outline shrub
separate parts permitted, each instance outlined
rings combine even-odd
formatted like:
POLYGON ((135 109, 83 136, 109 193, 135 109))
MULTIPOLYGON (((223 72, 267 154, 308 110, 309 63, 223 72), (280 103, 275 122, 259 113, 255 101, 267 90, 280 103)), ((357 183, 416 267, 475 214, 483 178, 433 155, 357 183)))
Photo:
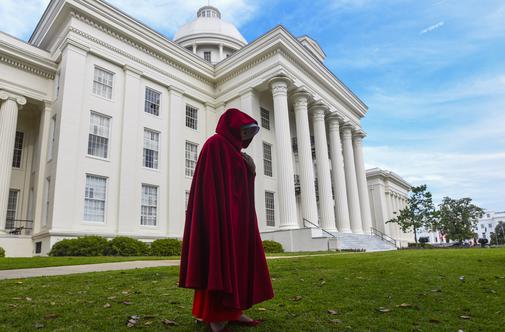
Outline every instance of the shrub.
POLYGON ((284 250, 281 244, 275 241, 270 240, 266 240, 262 242, 263 244, 264 251, 267 253, 279 253, 284 252, 284 250))
POLYGON ((5 257, 5 251, 1 246, 0 249, 0 257, 5 257))
POLYGON ((144 242, 129 237, 119 236, 109 241, 106 247, 104 254, 110 256, 141 256, 148 255, 150 251, 148 245, 144 242))
POLYGON ((100 256, 104 255, 104 251, 107 245, 107 239, 103 237, 99 236, 85 236, 83 237, 79 237, 75 239, 64 239, 60 241, 53 245, 49 254, 51 256, 100 256))
POLYGON ((182 247, 182 241, 175 239, 159 239, 152 242, 150 249, 150 254, 154 256, 177 256, 181 255, 182 247))

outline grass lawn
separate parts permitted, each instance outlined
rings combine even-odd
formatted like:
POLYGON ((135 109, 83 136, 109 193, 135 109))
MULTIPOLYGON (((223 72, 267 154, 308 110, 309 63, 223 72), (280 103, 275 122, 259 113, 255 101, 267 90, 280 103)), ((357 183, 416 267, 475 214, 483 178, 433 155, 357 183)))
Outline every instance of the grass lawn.
POLYGON ((180 257, 176 256, 169 257, 157 256, 138 256, 126 257, 104 256, 97 256, 93 257, 20 257, 8 257, 0 258, 0 270, 46 267, 56 266, 75 265, 88 264, 105 263, 138 260, 154 260, 177 259, 180 257))
MULTIPOLYGON (((181 258, 178 256, 148 256, 126 257, 104 256, 97 256, 95 257, 25 257, 12 257, 0 258, 0 270, 47 267, 56 266, 76 265, 87 264, 105 263, 138 260, 177 260, 181 258)), ((322 252, 305 252, 287 253, 267 254, 267 256, 284 256, 307 255, 313 255, 330 254, 326 251, 322 252)))
MULTIPOLYGON (((505 249, 474 249, 412 250, 372 253, 342 254, 274 260, 268 260, 276 295, 274 299, 257 305, 248 311, 249 316, 266 320, 255 331, 459 331, 504 331, 505 320, 505 249)), ((193 291, 177 287, 178 267, 164 267, 122 271, 102 272, 62 276, 6 280, 0 281, 0 331, 27 331, 37 328, 41 331, 116 331, 141 329, 147 331, 206 331, 205 327, 196 325, 191 315, 193 291), (125 326, 129 315, 140 315, 138 322, 132 329, 125 326), (165 319, 177 322, 178 326, 168 326, 161 322, 165 319)), ((251 328, 233 328, 234 331, 252 331, 251 328)))

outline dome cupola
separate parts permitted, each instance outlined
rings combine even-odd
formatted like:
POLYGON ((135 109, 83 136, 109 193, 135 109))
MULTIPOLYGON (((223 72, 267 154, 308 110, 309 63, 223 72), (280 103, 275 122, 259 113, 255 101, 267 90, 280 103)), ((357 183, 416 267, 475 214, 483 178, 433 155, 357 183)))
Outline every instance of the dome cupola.
POLYGON ((183 25, 174 35, 174 41, 183 47, 196 54, 213 64, 221 61, 235 52, 247 44, 247 42, 238 30, 234 25, 221 19, 221 12, 216 8, 212 6, 204 6, 198 10, 196 19, 183 25))

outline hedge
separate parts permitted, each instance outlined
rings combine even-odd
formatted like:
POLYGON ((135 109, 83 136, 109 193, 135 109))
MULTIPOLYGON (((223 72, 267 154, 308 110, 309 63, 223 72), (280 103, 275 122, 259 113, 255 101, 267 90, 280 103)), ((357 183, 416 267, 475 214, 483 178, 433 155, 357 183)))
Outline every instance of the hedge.
POLYGON ((263 246, 265 253, 280 253, 284 252, 284 250, 281 244, 275 241, 269 240, 265 240, 261 243, 263 243, 263 246))
POLYGON ((82 237, 79 237, 75 239, 64 239, 60 241, 53 245, 49 254, 51 256, 100 256, 104 255, 104 251, 108 243, 107 239, 99 236, 86 236, 82 237))
POLYGON ((182 241, 175 239, 159 239, 152 242, 150 249, 151 250, 150 254, 153 256, 177 256, 181 255, 182 247, 182 241))
POLYGON ((148 246, 146 243, 139 240, 128 237, 122 236, 118 236, 109 241, 106 246, 104 254, 108 256, 142 256, 149 255, 150 251, 148 246))

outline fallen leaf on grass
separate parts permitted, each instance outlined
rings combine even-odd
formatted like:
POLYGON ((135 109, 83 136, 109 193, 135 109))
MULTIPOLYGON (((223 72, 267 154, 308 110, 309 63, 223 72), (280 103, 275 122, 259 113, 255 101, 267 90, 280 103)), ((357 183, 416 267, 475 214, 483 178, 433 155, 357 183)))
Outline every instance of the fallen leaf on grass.
POLYGON ((111 306, 111 304, 110 303, 106 303, 106 305, 105 303, 103 307, 106 308, 110 308, 111 306))
POLYGON ((115 296, 111 296, 107 298, 110 300, 114 299, 117 297, 115 296))
POLYGON ((40 323, 35 323, 34 326, 35 328, 39 329, 44 327, 44 324, 40 323))
POLYGON ((464 281, 465 279, 465 277, 464 276, 460 276, 459 279, 459 280, 464 281))
POLYGON ((338 319, 331 319, 330 322, 337 324, 343 323, 342 322, 342 320, 338 319))
POLYGON ((403 303, 399 305, 396 305, 396 307, 406 308, 408 307, 412 307, 412 305, 407 303, 403 303))
POLYGON ((327 312, 328 314, 335 315, 337 314, 337 311, 336 310, 328 309, 327 312))
POLYGON ((44 319, 53 319, 59 317, 60 315, 56 313, 50 313, 46 315, 45 314, 44 319))
POLYGON ((9 304, 9 307, 15 308, 19 305, 14 304, 9 304))
POLYGON ((17 281, 16 284, 23 284, 23 282, 21 281, 17 281))
POLYGON ((130 305, 133 303, 129 301, 123 301, 122 303, 126 305, 130 305))
POLYGON ((471 317, 466 315, 461 315, 460 318, 463 319, 467 320, 471 319, 471 317))
POLYGON ((32 301, 32 298, 28 297, 24 298, 28 301, 32 301))
POLYGON ((391 309, 384 307, 381 307, 377 308, 378 311, 383 313, 390 312, 391 310, 391 309))
POLYGON ((267 309, 262 307, 257 308, 258 311, 267 311, 267 309))
POLYGON ((169 326, 176 326, 179 324, 176 322, 171 320, 165 319, 164 320, 163 318, 162 323, 169 326))
POLYGON ((50 302, 50 304, 54 306, 55 305, 57 304, 54 302, 50 302))
POLYGON ((153 322, 151 321, 147 321, 143 324, 146 326, 148 326, 152 325, 153 322))
POLYGON ((322 280, 320 283, 320 286, 324 285, 325 283, 326 285, 326 281, 322 280))
POLYGON ((296 301, 300 301, 303 297, 299 295, 298 295, 294 297, 289 300, 296 301))

